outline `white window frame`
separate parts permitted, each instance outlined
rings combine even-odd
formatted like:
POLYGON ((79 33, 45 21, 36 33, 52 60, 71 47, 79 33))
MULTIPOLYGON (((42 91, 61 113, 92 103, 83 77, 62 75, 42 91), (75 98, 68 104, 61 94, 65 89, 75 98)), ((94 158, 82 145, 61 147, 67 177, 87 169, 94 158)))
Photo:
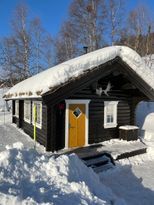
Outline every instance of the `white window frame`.
POLYGON ((117 126, 117 109, 118 101, 104 101, 104 128, 113 128, 117 126), (107 107, 109 106, 113 106, 113 122, 112 123, 108 123, 107 120, 107 107))
POLYGON ((19 100, 15 100, 15 116, 19 118, 19 100))
POLYGON ((31 123, 31 101, 29 100, 25 100, 24 103, 24 121, 29 122, 27 123, 31 123), (26 110, 27 112, 26 106, 29 106, 28 112, 29 118, 26 117, 26 110))
POLYGON ((36 127, 40 128, 41 130, 42 126, 42 101, 33 101, 32 106, 32 123, 34 126, 34 105, 36 104, 40 104, 40 123, 36 122, 36 127))

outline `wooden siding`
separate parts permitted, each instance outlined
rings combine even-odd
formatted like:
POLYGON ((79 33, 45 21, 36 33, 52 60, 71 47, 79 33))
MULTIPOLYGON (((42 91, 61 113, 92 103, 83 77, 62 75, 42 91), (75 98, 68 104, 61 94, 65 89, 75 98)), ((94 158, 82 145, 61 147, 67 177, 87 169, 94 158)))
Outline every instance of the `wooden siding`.
MULTIPOLYGON (((94 143, 101 142, 113 138, 118 138, 118 134, 119 132, 118 128, 112 128, 104 129, 104 101, 119 101, 118 106, 118 111, 117 115, 118 119, 118 126, 123 125, 130 124, 134 124, 135 114, 135 107, 138 102, 144 99, 154 99, 154 92, 148 89, 150 88, 129 66, 122 62, 120 58, 115 59, 97 67, 92 70, 86 72, 82 75, 75 79, 72 79, 64 85, 55 89, 55 92, 50 92, 46 94, 42 97, 43 104, 42 115, 42 129, 37 129, 37 141, 46 146, 47 151, 53 150, 52 151, 64 148, 65 144, 65 108, 60 110, 59 105, 61 103, 65 105, 65 99, 87 99, 91 100, 89 106, 89 144, 94 143), (100 96, 96 95, 96 89, 100 83, 102 89, 105 89, 109 81, 111 82, 112 88, 108 96, 103 94, 100 96), (126 90, 122 88, 124 84, 129 84, 130 89, 126 90), (130 85, 133 85, 132 89, 130 85), (136 88, 134 90, 133 86, 136 88)), ((21 124, 24 131, 32 137, 33 137, 33 125, 23 121, 21 124)), ((13 118, 13 121, 19 125, 19 121, 17 118, 13 118)), ((22 117, 23 112, 21 112, 22 117)))
POLYGON ((89 99, 91 100, 89 106, 89 144, 94 143, 100 142, 113 138, 118 138, 118 128, 111 128, 105 129, 104 126, 104 101, 119 101, 118 105, 117 116, 117 120, 118 126, 129 124, 130 124, 130 108, 128 104, 128 100, 130 96, 119 90, 112 90, 109 95, 109 96, 102 94, 102 96, 97 96, 95 92, 91 89, 91 85, 84 89, 80 92, 75 93, 74 95, 69 98, 72 99, 89 99))
MULTIPOLYGON (((64 148, 65 144, 65 110, 61 114, 58 107, 59 103, 64 102, 65 99, 87 99, 91 100, 89 106, 89 144, 100 142, 114 138, 119 138, 119 133, 118 126, 132 124, 134 123, 135 113, 134 114, 136 102, 136 98, 139 98, 140 101, 148 97, 144 94, 147 92, 145 88, 143 91, 145 92, 141 93, 142 89, 138 89, 139 84, 135 82, 135 76, 128 77, 130 72, 129 68, 125 75, 124 65, 120 64, 116 62, 105 64, 106 67, 100 66, 94 71, 87 73, 86 77, 82 77, 78 79, 69 85, 69 83, 61 89, 58 89, 56 93, 51 94, 48 96, 43 96, 43 99, 47 105, 49 109, 51 108, 52 110, 48 119, 48 126, 50 126, 50 130, 48 132, 48 141, 50 142, 47 146, 47 150, 56 150, 64 148), (118 125, 116 128, 112 128, 104 129, 104 101, 119 101, 118 106, 117 121, 118 125), (112 88, 108 96, 103 93, 101 96, 96 95, 96 87, 101 84, 102 89, 105 89, 109 81, 111 82, 112 88), (135 89, 126 90, 122 89, 123 84, 128 84, 135 85, 135 89), (119 79, 115 74, 115 77, 112 73, 116 71, 120 72, 119 79)), ((138 76, 137 79, 138 82, 138 76)))
MULTIPOLYGON (((101 97, 97 96, 95 92, 91 89, 91 85, 69 97, 69 99, 89 99, 91 100, 89 106, 89 138, 88 136, 89 141, 88 142, 89 144, 101 142, 107 140, 114 138, 118 138, 119 136, 119 132, 118 127, 105 129, 104 126, 104 101, 110 101, 117 100, 119 101, 118 105, 117 116, 117 120, 118 126, 129 124, 130 124, 130 107, 128 103, 129 96, 121 91, 112 91, 109 96, 103 95, 101 97)), ((51 137, 55 144, 52 144, 52 148, 57 149, 55 150, 61 149, 65 147, 65 108, 64 110, 60 110, 58 105, 62 103, 65 104, 64 100, 58 104, 54 106, 54 119, 55 125, 53 126, 52 124, 52 127, 56 127, 55 131, 51 137)))
MULTIPOLYGON (((19 100, 19 118, 18 118, 15 116, 13 116, 13 122, 19 127, 23 129, 25 133, 27 133, 32 139, 33 137, 33 129, 34 127, 32 123, 27 123, 29 122, 24 121, 24 102, 23 100, 19 100)), ((40 129, 41 128, 36 128, 36 137, 38 142, 43 145, 46 146, 47 142, 47 112, 47 107, 43 102, 42 107, 42 128, 40 129)))

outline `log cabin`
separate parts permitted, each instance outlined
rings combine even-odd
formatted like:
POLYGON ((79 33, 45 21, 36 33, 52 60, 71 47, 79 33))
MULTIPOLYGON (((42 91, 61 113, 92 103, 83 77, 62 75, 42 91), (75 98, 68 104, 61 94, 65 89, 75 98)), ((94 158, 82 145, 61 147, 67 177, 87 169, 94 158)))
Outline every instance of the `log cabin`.
MULTIPOLYGON (((106 47, 70 60, 55 66, 25 80, 12 87, 4 96, 5 100, 12 100, 12 122, 14 123, 26 133, 33 138, 34 120, 34 104, 37 112, 36 121, 36 138, 38 142, 46 147, 46 151, 52 151, 77 147, 82 147, 120 137, 119 132, 119 127, 127 125, 135 125, 135 110, 138 103, 144 100, 154 100, 154 75, 139 55, 133 49, 123 46, 106 47)), ((133 134, 131 140, 136 140, 133 134)))

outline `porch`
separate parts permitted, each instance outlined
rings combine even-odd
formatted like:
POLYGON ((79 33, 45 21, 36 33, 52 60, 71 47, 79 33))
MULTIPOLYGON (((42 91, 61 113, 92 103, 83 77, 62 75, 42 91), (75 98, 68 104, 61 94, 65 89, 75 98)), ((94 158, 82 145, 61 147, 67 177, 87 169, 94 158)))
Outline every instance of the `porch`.
POLYGON ((89 167, 93 168, 94 171, 97 172, 103 171, 108 169, 114 166, 115 165, 115 161, 135 156, 137 155, 146 153, 147 147, 145 143, 144 144, 141 140, 133 141, 124 141, 126 140, 112 139, 114 140, 106 141, 101 143, 95 144, 89 146, 78 148, 63 150, 59 151, 57 155, 66 154, 70 154, 74 153, 77 154, 80 159, 82 159, 85 164, 89 167))

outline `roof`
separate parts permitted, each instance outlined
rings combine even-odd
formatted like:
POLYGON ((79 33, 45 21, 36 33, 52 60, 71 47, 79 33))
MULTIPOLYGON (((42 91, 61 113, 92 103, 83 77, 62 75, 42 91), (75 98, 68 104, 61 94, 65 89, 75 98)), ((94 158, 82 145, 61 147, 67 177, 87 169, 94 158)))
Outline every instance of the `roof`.
POLYGON ((5 99, 33 98, 40 98, 44 94, 50 91, 55 91, 55 87, 60 87, 69 81, 76 78, 80 75, 94 68, 118 57, 119 57, 127 64, 154 90, 154 74, 145 62, 135 51, 128 47, 122 46, 112 46, 110 47, 106 47, 87 54, 81 56, 70 60, 55 66, 44 71, 21 82, 12 87, 4 96, 5 99))

